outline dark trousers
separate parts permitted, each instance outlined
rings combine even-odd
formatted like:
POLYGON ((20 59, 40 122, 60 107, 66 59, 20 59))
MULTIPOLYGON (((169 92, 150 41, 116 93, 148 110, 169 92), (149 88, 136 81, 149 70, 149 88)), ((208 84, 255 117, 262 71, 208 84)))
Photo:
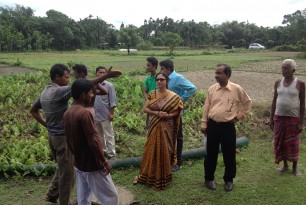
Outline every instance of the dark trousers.
POLYGON ((182 122, 182 116, 180 119, 180 123, 177 135, 177 163, 179 166, 182 165, 182 158, 183 142, 183 132, 182 125, 183 127, 182 122))
POLYGON ((235 178, 236 172, 236 154, 235 150, 236 146, 236 132, 234 123, 227 122, 221 123, 216 122, 210 119, 209 118, 207 125, 207 151, 204 163, 205 173, 205 180, 210 181, 214 180, 214 175, 216 168, 220 143, 221 145, 221 150, 223 154, 223 159, 225 167, 225 170, 223 178, 225 182, 233 182, 233 178, 235 178))

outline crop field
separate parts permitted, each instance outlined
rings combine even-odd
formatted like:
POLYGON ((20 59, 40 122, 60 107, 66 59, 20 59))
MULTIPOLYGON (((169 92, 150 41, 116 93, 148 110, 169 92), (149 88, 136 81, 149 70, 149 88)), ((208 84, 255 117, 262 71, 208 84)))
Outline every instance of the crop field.
POLYGON ((234 182, 235 186, 233 192, 227 193, 223 191, 222 177, 224 165, 220 154, 216 173, 217 189, 214 193, 204 187, 203 160, 189 160, 185 162, 182 169, 174 174, 172 183, 166 191, 156 191, 141 185, 133 186, 132 181, 138 171, 137 167, 118 170, 113 170, 112 174, 115 184, 125 188, 131 192, 135 202, 161 204, 203 204, 306 204, 306 198, 303 191, 306 187, 305 181, 306 169, 306 148, 302 139, 301 150, 301 158, 298 165, 303 175, 298 178, 289 173, 280 175, 275 171, 280 165, 274 165, 273 154, 272 133, 267 124, 269 117, 270 104, 273 96, 273 82, 281 77, 281 61, 287 58, 292 58, 296 60, 298 66, 296 74, 301 79, 306 81, 306 59, 299 58, 299 53, 293 52, 252 51, 238 50, 182 50, 176 51, 174 56, 168 56, 167 51, 140 51, 131 55, 117 51, 91 51, 4 53, 0 53, 0 189, 0 204, 45 204, 42 200, 47 185, 54 168, 54 163, 51 158, 47 138, 47 131, 32 118, 29 111, 32 104, 49 81, 49 69, 55 63, 64 63, 70 67, 77 63, 85 64, 90 70, 89 77, 94 77, 94 68, 101 65, 106 67, 113 66, 113 70, 121 70, 125 74, 118 78, 109 80, 115 85, 117 96, 117 106, 113 125, 116 137, 116 149, 120 158, 141 156, 146 138, 145 122, 146 116, 143 110, 144 101, 143 92, 143 80, 146 75, 146 57, 155 56, 160 61, 170 58, 174 61, 175 69, 196 85, 199 90, 185 106, 186 110, 183 118, 184 128, 184 151, 204 146, 200 128, 200 120, 202 116, 204 99, 207 88, 215 83, 214 70, 217 64, 222 63, 229 64, 233 70, 231 80, 241 85, 248 92, 254 103, 252 111, 248 121, 236 124, 238 136, 247 136, 250 141, 249 145, 242 148, 240 153, 237 157, 237 176, 234 182), (49 167, 44 170, 32 170, 27 165, 44 164, 49 167))

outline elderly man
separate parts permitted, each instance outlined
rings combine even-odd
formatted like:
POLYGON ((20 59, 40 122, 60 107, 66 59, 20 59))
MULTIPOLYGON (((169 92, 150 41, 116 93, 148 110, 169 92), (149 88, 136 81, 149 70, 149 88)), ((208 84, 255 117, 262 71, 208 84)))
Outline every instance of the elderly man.
POLYGON ((272 103, 272 107, 270 121, 270 125, 274 132, 274 145, 275 163, 279 164, 279 162, 284 161, 284 166, 277 170, 281 173, 288 170, 288 161, 293 162, 293 172, 296 176, 300 176, 301 174, 297 167, 297 163, 299 156, 300 133, 302 132, 303 128, 303 123, 305 107, 305 83, 293 75, 296 69, 296 62, 291 59, 285 59, 282 64, 282 72, 283 78, 276 81, 274 87, 274 95, 272 103))
POLYGON ((235 150, 236 142, 236 132, 234 123, 241 119, 245 119, 251 108, 251 100, 242 87, 229 81, 231 74, 231 68, 225 64, 218 64, 215 73, 215 77, 218 83, 214 84, 209 88, 205 102, 203 116, 201 120, 201 131, 207 135, 207 152, 204 163, 205 171, 205 183, 208 188, 212 190, 217 189, 214 180, 214 175, 216 168, 219 149, 219 145, 221 144, 221 149, 223 154, 223 158, 225 166, 225 170, 223 178, 224 182, 224 189, 227 191, 232 191, 233 187, 233 178, 235 178, 236 172, 236 154, 235 150))

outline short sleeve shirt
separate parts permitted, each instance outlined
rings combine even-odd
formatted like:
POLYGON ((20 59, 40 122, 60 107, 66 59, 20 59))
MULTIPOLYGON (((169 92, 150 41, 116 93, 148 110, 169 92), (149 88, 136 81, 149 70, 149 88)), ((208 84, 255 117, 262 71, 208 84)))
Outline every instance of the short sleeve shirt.
POLYGON ((146 78, 144 87, 148 89, 148 94, 152 91, 156 89, 157 89, 156 83, 155 79, 156 81, 156 75, 153 76, 151 75, 147 76, 146 78))
POLYGON ((60 86, 54 83, 49 83, 45 88, 40 95, 38 99, 34 102, 34 106, 35 106, 43 110, 44 114, 46 118, 46 123, 49 134, 50 133, 54 135, 61 135, 65 133, 64 130, 64 126, 63 117, 68 107, 68 102, 71 96, 71 87, 69 86, 60 86))

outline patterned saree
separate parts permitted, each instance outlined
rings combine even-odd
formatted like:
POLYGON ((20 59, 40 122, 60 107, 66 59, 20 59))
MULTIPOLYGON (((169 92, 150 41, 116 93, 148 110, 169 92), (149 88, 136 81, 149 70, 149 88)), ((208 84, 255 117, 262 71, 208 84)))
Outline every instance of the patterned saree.
MULTIPOLYGON (((172 118, 166 118, 168 119, 161 118, 155 115, 150 115, 150 126, 148 132, 147 142, 144 146, 144 152, 140 168, 140 172, 138 178, 138 182, 145 184, 158 190, 165 189, 166 186, 171 182, 172 178, 171 166, 176 164, 176 137, 180 120, 181 112, 178 115, 172 118)), ((149 109, 156 111, 163 111, 169 114, 179 110, 180 112, 183 108, 183 104, 179 96, 173 92, 168 89, 163 96, 156 97, 156 90, 150 93, 149 98, 149 109)))

